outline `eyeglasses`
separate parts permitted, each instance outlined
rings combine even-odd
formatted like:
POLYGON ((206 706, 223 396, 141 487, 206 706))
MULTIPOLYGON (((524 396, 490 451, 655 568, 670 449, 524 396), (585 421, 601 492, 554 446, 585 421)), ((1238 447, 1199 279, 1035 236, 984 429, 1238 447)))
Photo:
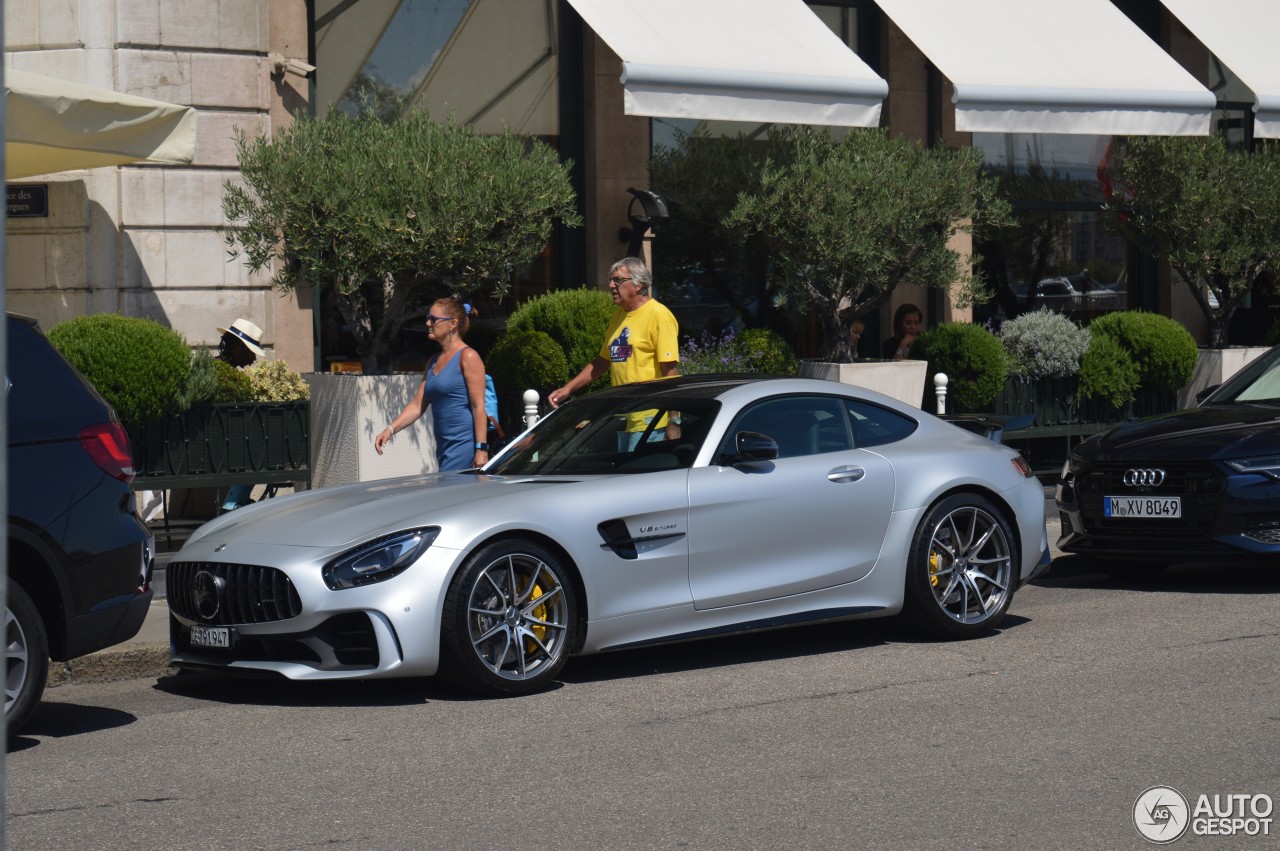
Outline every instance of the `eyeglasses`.
POLYGON ((432 325, 436 323, 436 322, 453 320, 455 317, 446 317, 431 315, 430 314, 426 317, 425 324, 432 325))
POLYGON ((619 278, 616 274, 613 277, 609 279, 609 283, 613 284, 616 287, 620 287, 632 278, 619 278))

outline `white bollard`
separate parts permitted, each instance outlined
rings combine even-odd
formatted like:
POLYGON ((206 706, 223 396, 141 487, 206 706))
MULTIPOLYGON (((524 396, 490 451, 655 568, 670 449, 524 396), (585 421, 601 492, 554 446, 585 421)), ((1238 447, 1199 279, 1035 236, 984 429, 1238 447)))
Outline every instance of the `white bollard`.
POLYGON ((946 389, 948 382, 948 378, 945 373, 939 372, 934 376, 935 392, 937 400, 936 414, 940 416, 946 414, 946 389))
POLYGON ((525 406, 524 422, 526 428, 530 428, 538 422, 539 418, 538 406, 539 400, 539 395, 537 391, 532 389, 527 389, 523 395, 523 399, 525 406))

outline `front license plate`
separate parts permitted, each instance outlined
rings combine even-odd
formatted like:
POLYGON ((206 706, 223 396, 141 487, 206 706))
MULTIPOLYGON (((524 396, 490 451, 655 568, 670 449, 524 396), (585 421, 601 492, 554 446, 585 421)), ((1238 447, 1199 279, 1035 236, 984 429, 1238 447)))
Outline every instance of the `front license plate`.
POLYGON ((1181 517, 1181 506, 1180 497, 1124 497, 1106 496, 1104 500, 1104 513, 1106 517, 1168 518, 1175 519, 1181 517))
POLYGON ((231 635, 229 627, 210 627, 194 625, 190 628, 190 642, 192 646, 227 649, 231 647, 231 635))

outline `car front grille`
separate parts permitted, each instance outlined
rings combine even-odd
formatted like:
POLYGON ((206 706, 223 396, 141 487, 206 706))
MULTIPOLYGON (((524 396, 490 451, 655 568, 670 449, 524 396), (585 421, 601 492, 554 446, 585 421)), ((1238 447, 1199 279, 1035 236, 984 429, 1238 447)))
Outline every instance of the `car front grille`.
POLYGON ((288 576, 276 568, 262 566, 204 562, 178 562, 168 565, 166 579, 168 604, 174 613, 190 621, 213 625, 258 624, 287 620, 301 615, 302 605, 296 589, 288 576))
POLYGON ((1226 476, 1208 464, 1139 462, 1100 463, 1080 471, 1076 477, 1075 489, 1082 523, 1089 534, 1099 538, 1124 538, 1136 543, 1145 540, 1165 545, 1179 541, 1200 541, 1213 536, 1226 486, 1226 476), (1104 515, 1104 499, 1109 496, 1179 497, 1181 501, 1181 518, 1130 518, 1108 517, 1104 515), (1165 476, 1161 486, 1138 488, 1123 484, 1125 472, 1134 468, 1164 470, 1165 476))

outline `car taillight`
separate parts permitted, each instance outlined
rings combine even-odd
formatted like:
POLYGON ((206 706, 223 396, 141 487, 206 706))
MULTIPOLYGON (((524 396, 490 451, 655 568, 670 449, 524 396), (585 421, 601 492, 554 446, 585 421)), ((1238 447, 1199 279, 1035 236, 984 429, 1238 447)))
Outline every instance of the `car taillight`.
POLYGON ((135 472, 129 439, 123 426, 117 422, 108 422, 87 427, 80 431, 79 438, 82 446, 93 461, 110 476, 131 484, 135 477, 135 472))

